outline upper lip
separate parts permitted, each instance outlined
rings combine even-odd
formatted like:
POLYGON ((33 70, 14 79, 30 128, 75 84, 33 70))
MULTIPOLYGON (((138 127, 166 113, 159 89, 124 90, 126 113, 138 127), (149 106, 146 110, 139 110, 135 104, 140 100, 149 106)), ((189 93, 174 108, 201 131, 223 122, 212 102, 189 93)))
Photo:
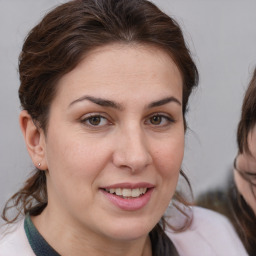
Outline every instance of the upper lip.
POLYGON ((156 187, 152 184, 147 182, 143 182, 135 183, 123 182, 125 183, 118 183, 107 186, 102 187, 102 188, 106 189, 125 188, 132 189, 141 188, 151 188, 156 187))

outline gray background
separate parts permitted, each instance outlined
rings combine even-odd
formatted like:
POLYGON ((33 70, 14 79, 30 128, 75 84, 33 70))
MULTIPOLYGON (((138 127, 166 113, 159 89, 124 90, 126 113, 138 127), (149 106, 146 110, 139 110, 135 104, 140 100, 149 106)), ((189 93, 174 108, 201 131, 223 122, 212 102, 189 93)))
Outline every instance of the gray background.
MULTIPOLYGON (((196 195, 216 186, 222 186, 232 165, 233 159, 237 152, 236 141, 236 129, 239 118, 241 105, 244 93, 256 62, 256 0, 155 0, 158 6, 177 20, 183 29, 185 37, 197 64, 200 74, 200 84, 190 101, 190 111, 188 117, 189 130, 186 135, 186 149, 183 168, 188 175, 196 195)), ((9 197, 17 190, 33 168, 25 147, 18 123, 19 107, 17 92, 19 85, 17 69, 17 61, 24 37, 30 29, 40 20, 44 13, 57 4, 66 1, 54 0, 0 0, 0 109, 0 209, 9 197)))

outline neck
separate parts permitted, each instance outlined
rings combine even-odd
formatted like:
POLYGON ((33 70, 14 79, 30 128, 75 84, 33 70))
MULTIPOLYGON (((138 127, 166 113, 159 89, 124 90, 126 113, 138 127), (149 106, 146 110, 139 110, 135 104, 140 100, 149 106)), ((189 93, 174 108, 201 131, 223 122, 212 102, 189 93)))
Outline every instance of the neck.
POLYGON ((151 244, 150 239, 148 235, 141 237, 137 239, 129 240, 123 240, 111 239, 107 237, 100 236, 94 232, 90 232, 90 230, 86 230, 78 226, 68 223, 60 218, 56 219, 52 219, 50 214, 48 213, 47 208, 39 215, 35 217, 32 217, 32 221, 40 233, 45 239, 60 255, 78 256, 83 255, 103 256, 107 255, 116 256, 152 256, 151 248, 151 244))

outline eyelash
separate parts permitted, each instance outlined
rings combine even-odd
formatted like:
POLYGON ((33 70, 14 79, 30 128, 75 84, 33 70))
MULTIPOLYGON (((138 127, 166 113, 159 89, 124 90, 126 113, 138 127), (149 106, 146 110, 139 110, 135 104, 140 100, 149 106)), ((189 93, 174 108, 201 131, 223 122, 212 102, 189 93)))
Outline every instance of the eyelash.
MULTIPOLYGON (((106 125, 110 125, 111 123, 108 118, 104 117, 102 114, 96 113, 91 113, 93 114, 89 114, 81 120, 81 123, 86 125, 86 126, 94 128, 94 127, 97 128, 102 127, 106 125), (93 119, 97 119, 95 118, 98 118, 99 124, 92 124, 93 119), (105 123, 107 124, 99 125, 102 121, 103 121, 107 122, 105 123)), ((97 120, 93 120, 95 121, 97 120)))
POLYGON ((156 114, 151 115, 146 119, 145 123, 150 122, 150 125, 157 127, 166 127, 170 125, 170 124, 175 122, 175 120, 171 117, 167 115, 159 113, 154 113, 156 114), (160 124, 153 124, 152 122, 151 122, 153 118, 160 118, 160 124), (164 120, 165 123, 163 124, 161 124, 164 120))
MULTIPOLYGON (((99 113, 91 113, 84 117, 80 122, 85 125, 91 128, 99 128, 111 125, 112 123, 110 120, 101 114, 99 113), (94 124, 92 122, 94 121, 98 121, 98 123, 94 124), (105 121, 104 125, 100 123, 104 122, 105 121)), ((167 115, 158 113, 155 113, 147 117, 144 123, 147 125, 149 125, 157 128, 168 127, 170 124, 175 122, 175 120, 171 117, 167 115), (154 121, 160 122, 157 124, 152 124, 153 118, 157 118, 158 119, 154 121), (164 122, 164 124, 161 123, 164 122), (160 121, 159 119, 160 117, 160 121)))

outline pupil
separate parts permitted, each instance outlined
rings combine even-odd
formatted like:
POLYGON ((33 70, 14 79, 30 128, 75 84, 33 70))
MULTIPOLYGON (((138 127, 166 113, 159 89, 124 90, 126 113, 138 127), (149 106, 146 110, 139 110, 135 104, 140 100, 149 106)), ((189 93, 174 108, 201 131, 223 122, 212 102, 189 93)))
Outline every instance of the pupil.
POLYGON ((89 120, 92 125, 98 125, 100 122, 100 117, 96 116, 98 117, 93 117, 89 119, 91 120, 89 120))
POLYGON ((159 116, 155 116, 151 118, 152 125, 153 124, 160 124, 161 122, 161 117, 159 116))

